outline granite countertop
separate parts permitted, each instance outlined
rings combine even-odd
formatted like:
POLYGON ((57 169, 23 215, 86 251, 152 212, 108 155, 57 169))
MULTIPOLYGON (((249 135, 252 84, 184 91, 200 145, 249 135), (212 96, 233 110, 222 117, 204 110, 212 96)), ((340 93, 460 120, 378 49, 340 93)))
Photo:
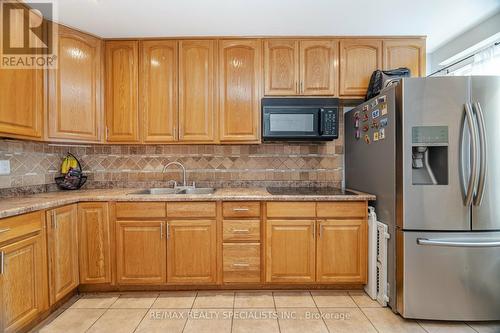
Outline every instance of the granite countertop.
POLYGON ((101 189, 70 191, 50 192, 38 194, 30 196, 0 200, 0 218, 8 217, 25 213, 79 202, 102 201, 248 201, 354 201, 375 200, 376 196, 369 194, 351 190, 354 194, 350 195, 272 195, 264 188, 224 188, 218 189, 212 194, 192 194, 188 195, 170 194, 162 195, 136 194, 140 189, 124 188, 126 189, 101 189))

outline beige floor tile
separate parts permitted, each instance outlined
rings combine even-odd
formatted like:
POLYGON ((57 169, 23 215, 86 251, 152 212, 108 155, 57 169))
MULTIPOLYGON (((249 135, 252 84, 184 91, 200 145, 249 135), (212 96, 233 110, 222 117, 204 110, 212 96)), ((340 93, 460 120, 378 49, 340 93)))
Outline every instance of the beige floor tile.
POLYGON ((245 309, 234 309, 234 317, 232 325, 232 333, 279 333, 280 331, 277 318, 276 317, 276 312, 274 308, 263 309, 253 308, 249 308, 245 309))
POLYGON ((148 310, 144 309, 109 309, 101 316, 87 332, 92 333, 108 333, 112 332, 129 333, 133 332, 139 324, 145 315, 148 310))
POLYGON ((39 331, 41 333, 66 333, 70 332, 73 333, 84 332, 96 322, 103 314, 107 310, 103 309, 67 309, 50 323, 39 331))
POLYGON ((97 309, 106 309, 110 307, 118 299, 119 295, 113 294, 85 294, 70 307, 76 309, 80 308, 97 309))
POLYGON ((166 332, 171 333, 181 333, 187 321, 190 309, 151 309, 146 315, 137 328, 134 333, 162 333, 166 332))
POLYGON ((157 298, 159 294, 123 294, 112 304, 111 309, 149 309, 153 304, 157 298))
POLYGON ((166 309, 190 309, 193 305, 194 301, 196 297, 196 291, 178 291, 180 292, 175 292, 161 293, 154 303, 152 308, 157 309, 157 308, 166 309))
POLYGON ((82 296, 80 295, 74 295, 67 301, 61 305, 61 308, 66 309, 72 307, 72 305, 78 301, 82 296))
POLYGON ((346 333, 376 333, 377 331, 359 308, 339 308, 320 308, 321 313, 326 325, 331 332, 346 333))
POLYGON ((400 316, 394 313, 388 308, 362 308, 362 310, 375 327, 380 333, 425 333, 424 329, 416 322, 412 320, 405 320, 400 316))
POLYGON ((367 295, 364 291, 358 290, 360 291, 349 291, 349 294, 356 304, 360 307, 381 307, 381 305, 375 300, 374 300, 367 295))
POLYGON ((312 296, 317 306, 321 308, 322 307, 357 307, 356 303, 353 300, 346 291, 311 291, 312 296))
POLYGON ((321 317, 321 314, 317 308, 279 308, 277 311, 280 330, 281 333, 328 333, 328 330, 324 322, 321 317))
POLYGON ((469 325, 478 332, 481 333, 500 333, 500 321, 497 321, 493 322, 472 322, 466 323, 469 325))
POLYGON ((273 293, 276 308, 291 307, 303 308, 306 307, 316 307, 311 295, 308 291, 281 291, 273 293))
POLYGON ((194 303, 193 308, 202 308, 206 309, 221 308, 233 308, 234 302, 234 292, 222 291, 200 291, 197 295, 194 303))
POLYGON ((418 323, 429 333, 477 333, 471 327, 464 323, 460 322, 454 322, 432 321, 420 321, 419 319, 418 323))
POLYGON ((235 295, 234 308, 274 308, 274 301, 272 292, 236 292, 235 295))
POLYGON ((231 333, 232 315, 232 309, 192 309, 190 315, 185 326, 183 333, 231 333))

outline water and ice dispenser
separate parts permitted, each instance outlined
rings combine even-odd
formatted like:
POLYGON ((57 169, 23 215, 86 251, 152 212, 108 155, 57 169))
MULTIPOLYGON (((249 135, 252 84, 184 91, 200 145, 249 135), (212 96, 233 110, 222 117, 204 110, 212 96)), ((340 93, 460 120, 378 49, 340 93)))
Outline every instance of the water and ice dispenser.
POLYGON ((418 126, 412 128, 412 185, 448 185, 448 126, 418 126))

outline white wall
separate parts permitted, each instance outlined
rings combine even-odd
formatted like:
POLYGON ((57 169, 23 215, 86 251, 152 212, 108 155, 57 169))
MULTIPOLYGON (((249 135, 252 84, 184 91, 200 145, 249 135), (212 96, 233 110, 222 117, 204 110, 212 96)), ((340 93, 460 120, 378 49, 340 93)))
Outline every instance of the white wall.
POLYGON ((477 25, 466 31, 462 34, 436 49, 431 53, 427 55, 427 74, 433 73, 443 67, 438 64, 443 61, 468 48, 500 32, 500 11, 477 25))

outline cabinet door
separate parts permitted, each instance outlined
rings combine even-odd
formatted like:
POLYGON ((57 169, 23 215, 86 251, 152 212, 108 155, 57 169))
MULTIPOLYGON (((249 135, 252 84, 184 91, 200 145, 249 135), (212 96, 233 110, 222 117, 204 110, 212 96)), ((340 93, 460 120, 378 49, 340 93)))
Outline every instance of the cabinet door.
POLYGON ((105 43, 106 93, 106 108, 107 142, 139 142, 139 122, 138 99, 138 41, 108 41, 105 43))
POLYGON ((338 95, 338 41, 326 40, 305 40, 300 42, 300 85, 299 89, 301 95, 338 95))
POLYGON ((383 68, 387 70, 390 69, 395 69, 401 67, 406 67, 410 69, 412 77, 424 77, 426 72, 425 39, 392 39, 390 40, 384 40, 383 45, 384 59, 383 68))
POLYGON ((178 66, 177 41, 143 41, 141 44, 141 55, 140 78, 141 92, 140 109, 143 114, 143 141, 148 143, 153 142, 171 142, 177 140, 178 88, 177 72, 178 66))
POLYGON ((85 284, 102 283, 111 283, 110 243, 110 229, 108 213, 108 203, 82 203, 78 205, 78 211, 79 219, 78 223, 79 243, 79 252, 80 282, 85 284))
POLYGON ((168 283, 173 284, 215 283, 217 278, 217 250, 216 221, 212 220, 178 220, 169 222, 167 227, 168 241, 167 261, 168 271, 168 283))
POLYGON ((324 221, 318 221, 317 254, 317 282, 350 283, 358 283, 362 284, 367 282, 367 224, 366 220, 328 220, 324 221))
POLYGON ((14 243, 0 247, 0 254, 3 258, 3 270, 0 276, 0 320, 0 330, 5 333, 10 332, 20 332, 24 326, 33 321, 48 308, 47 260, 46 259, 45 234, 43 232, 36 235, 14 243))
POLYGON ((216 81, 215 74, 215 41, 211 40, 179 41, 179 140, 191 142, 213 142, 215 139, 215 132, 214 128, 216 119, 215 92, 216 92, 215 85, 216 81))
POLYGON ((50 301, 51 305, 60 300, 79 285, 78 243, 77 226, 77 205, 70 205, 47 211, 48 248, 49 257, 50 301))
POLYGON ((116 224, 116 254, 117 284, 162 284, 166 282, 166 238, 164 234, 165 221, 118 221, 116 224))
POLYGON ((368 87, 370 78, 373 71, 382 68, 382 41, 373 39, 348 39, 340 41, 340 96, 364 96, 368 87))
POLYGON ((22 69, 0 69, 0 136, 18 138, 37 139, 41 139, 42 135, 42 120, 44 109, 44 70, 22 69))
POLYGON ((264 65, 265 87, 265 95, 294 95, 298 94, 299 71, 299 48, 298 41, 294 40, 266 40, 264 43, 264 65))
POLYGON ((315 235, 314 231, 315 225, 315 220, 267 220, 266 237, 266 282, 293 282, 306 283, 315 281, 315 235))
POLYGON ((53 70, 49 70, 49 95, 48 128, 47 139, 52 140, 69 140, 95 142, 100 140, 101 125, 103 121, 101 100, 101 41, 94 37, 77 32, 63 26, 59 26, 58 51, 59 49, 58 68, 53 70))
POLYGON ((258 142, 260 137, 259 128, 260 113, 261 81, 262 74, 261 63, 261 40, 226 40, 219 43, 219 82, 220 91, 219 95, 220 101, 220 140, 230 142, 246 141, 249 142, 258 142))

